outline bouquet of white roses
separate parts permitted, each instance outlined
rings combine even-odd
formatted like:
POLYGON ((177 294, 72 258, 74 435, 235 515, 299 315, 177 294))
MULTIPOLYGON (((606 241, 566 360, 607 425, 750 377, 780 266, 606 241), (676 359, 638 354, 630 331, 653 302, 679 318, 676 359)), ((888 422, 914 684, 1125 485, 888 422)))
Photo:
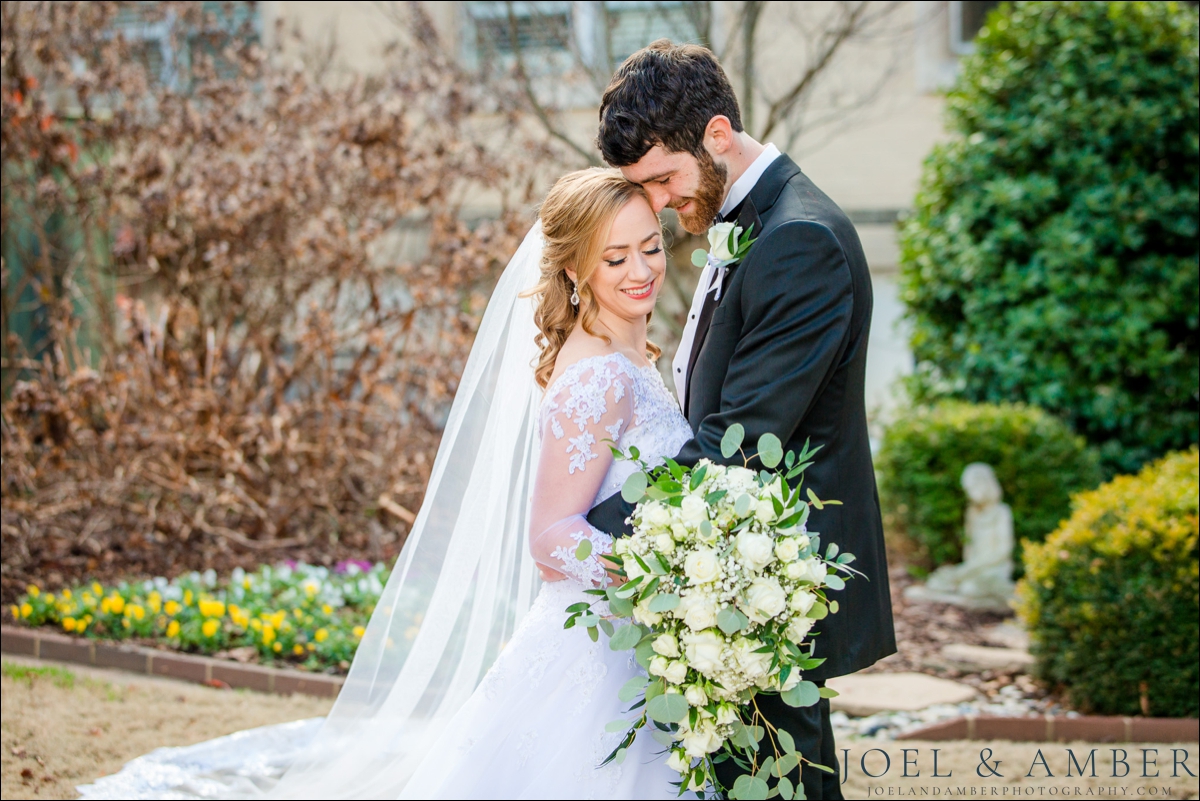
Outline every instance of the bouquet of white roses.
MULTIPOLYGON (((809 488, 801 499, 802 475, 819 448, 783 455, 779 438, 767 433, 760 438, 757 453, 743 458, 744 466, 724 466, 703 459, 690 471, 672 461, 634 473, 623 486, 623 498, 637 505, 632 516, 634 535, 615 542, 611 572, 624 578, 624 584, 590 591, 598 602, 572 604, 564 627, 585 626, 594 640, 604 631, 614 651, 632 649, 649 675, 632 678, 618 694, 637 717, 612 721, 607 730, 626 734, 607 760, 619 761, 644 727, 669 751, 668 764, 681 774, 680 789, 726 793, 732 798, 792 797, 801 790, 787 776, 801 763, 830 771, 802 757, 788 732, 772 726, 759 712, 754 696, 764 692, 778 693, 791 706, 804 707, 837 694, 802 678, 802 672, 820 665, 808 636, 813 623, 838 609, 826 592, 843 588, 853 556, 829 543, 822 557, 819 534, 806 530, 810 510, 839 502, 819 499, 809 488), (718 782, 715 765, 733 758, 744 773, 730 789, 718 782), (755 471, 748 466, 756 457, 765 469, 755 471)), ((721 441, 726 459, 740 451, 745 429, 734 424, 721 441)), ((576 554, 582 560, 591 553, 586 539, 576 554)), ((640 459, 635 448, 627 456, 614 449, 617 458, 640 459)))

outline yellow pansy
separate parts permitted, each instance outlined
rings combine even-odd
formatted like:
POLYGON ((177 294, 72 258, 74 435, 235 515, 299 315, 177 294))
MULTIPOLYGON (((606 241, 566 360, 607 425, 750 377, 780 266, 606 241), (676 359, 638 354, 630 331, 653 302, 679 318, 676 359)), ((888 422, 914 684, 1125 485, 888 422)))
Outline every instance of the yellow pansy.
POLYGON ((274 652, 278 653, 282 651, 282 644, 276 641, 272 647, 274 652))
POLYGON ((99 597, 104 594, 103 586, 99 582, 95 582, 90 586, 95 596, 99 597))
POLYGON ((164 606, 165 613, 169 616, 175 616, 182 610, 182 606, 177 601, 169 600, 164 606))
POLYGON ((171 620, 166 629, 166 637, 173 638, 179 634, 180 628, 180 623, 175 620, 171 620))
POLYGON ((326 615, 332 615, 333 609, 330 604, 327 603, 322 605, 321 610, 326 615))
POLYGON ((365 633, 365 628, 360 625, 353 627, 353 633, 356 638, 361 638, 365 633))
POLYGON ((114 614, 121 614, 125 607, 125 600, 120 596, 115 594, 107 598, 109 610, 114 614))
POLYGON ((304 654, 304 647, 299 644, 295 644, 292 650, 295 655, 299 656, 304 654))
POLYGON ((183 602, 184 606, 192 606, 194 599, 194 593, 190 590, 186 590, 183 597, 183 602))
POLYGON ((26 590, 27 594, 31 597, 36 598, 40 595, 40 589, 36 585, 28 584, 26 590))
POLYGON ((28 618, 32 614, 33 610, 32 606, 27 602, 22 604, 20 608, 21 617, 28 618))
POLYGON ((153 613, 157 614, 162 609, 162 601, 161 596, 156 590, 147 597, 147 604, 153 613))
POLYGON ((10 611, 11 615, 15 620, 21 617, 20 607, 15 604, 10 605, 10 611))
POLYGON ((269 624, 262 626, 262 638, 264 644, 269 645, 275 640, 276 634, 274 627, 269 624))
POLYGON ((202 632, 205 637, 211 637, 215 636, 219 629, 220 625, 219 621, 216 619, 210 618, 205 620, 202 626, 202 632))
POLYGON ((211 599, 202 599, 199 603, 199 610, 204 617, 220 617, 224 615, 225 611, 225 605, 223 602, 211 599))
POLYGON ((76 627, 76 619, 69 616, 62 619, 62 626, 65 632, 73 632, 76 627))
POLYGON ((320 628, 314 633, 314 638, 317 643, 322 643, 328 639, 329 633, 325 628, 320 628))
POLYGON ((145 616, 145 609, 141 606, 136 604, 132 604, 126 607, 126 614, 136 620, 139 621, 143 620, 145 616))
POLYGON ((72 596, 72 593, 70 589, 63 589, 60 594, 62 598, 69 600, 72 596))

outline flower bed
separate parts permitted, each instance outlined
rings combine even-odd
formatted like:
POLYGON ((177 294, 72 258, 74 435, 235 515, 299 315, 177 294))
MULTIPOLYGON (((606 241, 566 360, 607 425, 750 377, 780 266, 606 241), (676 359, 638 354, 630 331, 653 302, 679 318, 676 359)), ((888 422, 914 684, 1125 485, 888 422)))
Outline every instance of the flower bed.
POLYGON ((54 625, 69 633, 108 640, 136 639, 165 645, 178 650, 285 664, 313 671, 345 672, 386 581, 388 571, 384 563, 342 562, 335 569, 298 563, 264 566, 251 574, 236 568, 227 580, 219 581, 215 571, 195 572, 170 581, 164 578, 106 586, 97 582, 52 593, 31 584, 9 611, 16 622, 31 626, 54 625))

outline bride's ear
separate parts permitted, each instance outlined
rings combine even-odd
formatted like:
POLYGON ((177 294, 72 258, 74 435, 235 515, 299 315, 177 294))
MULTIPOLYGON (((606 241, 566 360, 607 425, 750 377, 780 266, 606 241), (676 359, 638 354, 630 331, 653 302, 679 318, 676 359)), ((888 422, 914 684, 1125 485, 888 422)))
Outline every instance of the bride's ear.
POLYGON ((574 269, 570 268, 564 268, 564 272, 570 281, 577 284, 577 273, 574 269))

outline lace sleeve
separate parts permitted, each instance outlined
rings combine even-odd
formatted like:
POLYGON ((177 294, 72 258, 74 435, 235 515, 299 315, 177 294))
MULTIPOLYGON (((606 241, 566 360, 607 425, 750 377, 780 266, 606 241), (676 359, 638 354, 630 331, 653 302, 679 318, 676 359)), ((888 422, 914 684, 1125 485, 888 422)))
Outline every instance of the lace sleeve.
POLYGON ((610 362, 592 363, 577 374, 573 367, 551 387, 552 394, 543 403, 542 444, 531 512, 530 547, 534 559, 540 564, 591 586, 602 586, 607 580, 603 562, 597 557, 611 552, 612 537, 588 524, 585 515, 593 504, 613 459, 608 440, 617 443, 633 416, 632 387, 628 376, 614 368, 610 362), (592 541, 592 555, 581 561, 575 555, 583 538, 592 541))

